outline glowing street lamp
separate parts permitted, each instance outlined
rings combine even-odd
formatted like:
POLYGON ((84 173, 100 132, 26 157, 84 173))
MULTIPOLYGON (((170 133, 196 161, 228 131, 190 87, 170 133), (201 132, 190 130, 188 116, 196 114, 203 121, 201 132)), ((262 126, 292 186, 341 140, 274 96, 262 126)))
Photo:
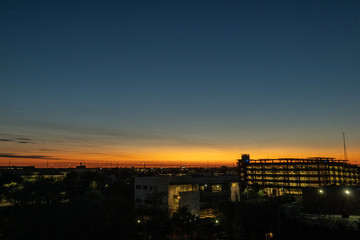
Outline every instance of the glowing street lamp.
POLYGON ((350 191, 349 190, 345 190, 345 194, 348 195, 350 194, 350 191))
POLYGON ((322 194, 325 192, 321 189, 319 189, 319 193, 322 194))

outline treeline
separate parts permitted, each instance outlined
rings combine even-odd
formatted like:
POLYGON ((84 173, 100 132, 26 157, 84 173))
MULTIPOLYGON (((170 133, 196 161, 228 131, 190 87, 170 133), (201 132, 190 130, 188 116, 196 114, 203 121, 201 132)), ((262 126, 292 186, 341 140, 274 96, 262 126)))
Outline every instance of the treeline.
POLYGON ((79 240, 106 239, 182 240, 229 239, 249 240, 302 239, 360 239, 359 232, 351 230, 345 226, 330 228, 323 225, 313 226, 297 220, 283 213, 282 205, 295 199, 286 197, 278 198, 268 198, 262 194, 261 189, 247 189, 239 203, 219 203, 216 209, 218 217, 210 219, 200 219, 194 216, 185 208, 181 208, 172 216, 165 210, 156 205, 151 209, 138 209, 134 207, 134 192, 133 178, 136 174, 130 169, 114 169, 99 172, 83 171, 77 171, 69 172, 64 178, 56 179, 41 177, 25 179, 11 172, 5 172, 0 175, 1 198, 3 203, 8 202, 12 205, 0 207, 0 239, 75 239, 79 240))

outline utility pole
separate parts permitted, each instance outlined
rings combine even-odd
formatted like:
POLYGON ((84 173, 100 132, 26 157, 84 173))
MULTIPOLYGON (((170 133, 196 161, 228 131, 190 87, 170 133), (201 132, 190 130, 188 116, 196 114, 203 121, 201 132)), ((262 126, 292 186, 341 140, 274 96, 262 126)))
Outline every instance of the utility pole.
POLYGON ((345 132, 343 132, 343 138, 344 152, 344 160, 348 160, 346 147, 345 136, 345 132))

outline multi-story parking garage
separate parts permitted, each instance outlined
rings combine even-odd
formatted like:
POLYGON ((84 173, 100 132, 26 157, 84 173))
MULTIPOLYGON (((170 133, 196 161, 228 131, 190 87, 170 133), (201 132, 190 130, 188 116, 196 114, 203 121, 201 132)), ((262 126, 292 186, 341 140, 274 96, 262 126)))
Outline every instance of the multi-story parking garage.
POLYGON ((250 155, 243 154, 241 159, 238 160, 240 182, 246 185, 252 186, 256 185, 264 189, 267 193, 272 195, 295 194, 301 194, 304 187, 319 187, 329 185, 333 185, 337 186, 344 185, 348 186, 360 184, 360 166, 349 164, 348 160, 336 160, 333 158, 326 158, 316 157, 303 159, 295 158, 267 159, 260 159, 256 160, 250 159, 250 155))

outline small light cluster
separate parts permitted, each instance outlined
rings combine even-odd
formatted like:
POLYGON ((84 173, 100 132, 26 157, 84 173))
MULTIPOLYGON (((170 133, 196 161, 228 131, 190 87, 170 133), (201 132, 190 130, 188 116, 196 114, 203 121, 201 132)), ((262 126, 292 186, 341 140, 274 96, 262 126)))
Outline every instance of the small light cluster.
MULTIPOLYGON (((350 195, 351 191, 350 193, 350 190, 347 189, 343 192, 347 195, 350 195)), ((319 188, 319 192, 320 194, 324 194, 324 190, 320 189, 319 188)))

